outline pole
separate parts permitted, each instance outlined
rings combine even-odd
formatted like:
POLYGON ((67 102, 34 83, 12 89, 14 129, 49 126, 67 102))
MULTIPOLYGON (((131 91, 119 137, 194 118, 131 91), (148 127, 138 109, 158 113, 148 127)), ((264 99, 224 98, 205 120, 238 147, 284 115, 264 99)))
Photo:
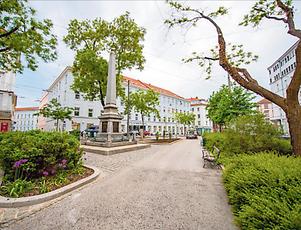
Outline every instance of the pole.
POLYGON ((128 93, 127 100, 128 111, 127 116, 127 136, 129 139, 130 134, 129 136, 129 127, 130 111, 130 104, 129 106, 130 101, 129 97, 130 89, 129 90, 130 86, 130 82, 128 79, 127 84, 127 95, 128 93))

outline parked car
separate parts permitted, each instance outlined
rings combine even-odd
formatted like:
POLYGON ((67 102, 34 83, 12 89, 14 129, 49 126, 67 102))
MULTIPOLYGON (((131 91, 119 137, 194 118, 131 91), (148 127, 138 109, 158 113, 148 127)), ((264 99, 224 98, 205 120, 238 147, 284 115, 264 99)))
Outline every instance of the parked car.
POLYGON ((144 136, 148 136, 152 134, 148 131, 146 130, 145 130, 144 131, 144 136))
POLYGON ((85 134, 86 132, 87 137, 96 137, 96 135, 99 131, 99 130, 98 126, 93 126, 89 128, 84 130, 85 134))
POLYGON ((195 131, 189 131, 186 136, 186 139, 198 139, 197 134, 195 131))

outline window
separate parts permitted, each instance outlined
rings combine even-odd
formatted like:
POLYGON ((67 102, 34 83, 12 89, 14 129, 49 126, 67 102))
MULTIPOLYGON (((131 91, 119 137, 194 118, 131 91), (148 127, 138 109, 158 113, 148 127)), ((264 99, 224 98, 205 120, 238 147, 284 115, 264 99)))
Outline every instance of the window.
POLYGON ((156 117, 154 115, 153 119, 154 123, 156 121, 156 117))
POLYGON ((75 94, 75 99, 80 99, 80 93, 76 91, 75 94))
POLYGON ((135 114, 135 120, 138 120, 138 114, 135 114))
POLYGON ((192 108, 191 111, 194 112, 194 108, 192 108))
POLYGON ((200 114, 198 114, 198 118, 200 118, 200 114))
POLYGON ((198 106, 197 111, 200 111, 200 108, 198 106))
POLYGON ((75 107, 74 112, 74 116, 79 116, 80 107, 79 109, 79 107, 75 107))
POLYGON ((88 109, 88 117, 93 117, 93 109, 88 109))

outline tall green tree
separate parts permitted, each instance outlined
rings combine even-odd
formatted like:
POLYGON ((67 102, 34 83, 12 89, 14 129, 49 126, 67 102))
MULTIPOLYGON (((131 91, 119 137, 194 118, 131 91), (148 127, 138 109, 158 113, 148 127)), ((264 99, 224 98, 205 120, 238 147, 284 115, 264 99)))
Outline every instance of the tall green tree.
POLYGON ((106 92, 107 72, 106 64, 103 55, 112 52, 116 54, 117 88, 117 94, 123 98, 124 96, 123 88, 121 83, 122 79, 121 74, 123 70, 136 68, 137 69, 142 70, 145 59, 143 55, 143 46, 142 42, 144 41, 145 29, 138 26, 134 20, 130 16, 128 12, 116 18, 111 23, 99 18, 92 20, 86 20, 80 21, 76 19, 72 20, 71 21, 68 28, 68 33, 64 38, 65 43, 73 50, 77 52, 73 66, 74 81, 73 90, 82 92, 86 97, 92 100, 95 99, 100 99, 103 106, 106 92))
POLYGON ((173 115, 175 116, 175 120, 179 123, 184 125, 184 127, 191 125, 195 122, 195 114, 193 113, 187 113, 177 112, 173 115))
POLYGON ((211 50, 208 54, 194 52, 190 58, 186 59, 187 62, 193 61, 197 61, 201 67, 205 67, 209 75, 211 74, 211 69, 213 61, 218 61, 219 65, 241 86, 258 94, 282 108, 285 113, 288 120, 290 135, 294 154, 301 156, 301 130, 300 126, 301 108, 299 100, 299 93, 301 85, 301 31, 296 25, 294 15, 294 8, 292 0, 257 0, 251 8, 249 13, 243 17, 240 25, 245 26, 251 25, 255 27, 265 20, 272 21, 286 25, 288 35, 292 36, 297 39, 298 43, 295 51, 296 61, 296 65, 294 73, 286 91, 286 97, 277 94, 261 86, 258 82, 244 66, 252 61, 257 60, 257 56, 249 52, 245 52, 242 45, 232 45, 226 41, 223 30, 216 21, 216 18, 228 14, 228 10, 224 7, 220 7, 215 11, 209 12, 203 9, 193 8, 189 6, 185 6, 178 2, 169 1, 169 4, 173 11, 171 18, 165 21, 170 27, 177 25, 184 26, 190 28, 195 28, 201 22, 205 21, 215 30, 217 38, 217 46, 211 50))
POLYGON ((59 128, 59 121, 65 122, 63 121, 66 119, 71 120, 72 112, 73 112, 73 108, 67 107, 62 107, 60 103, 54 97, 47 105, 40 109, 40 110, 38 114, 48 118, 52 118, 52 119, 56 120, 56 129, 58 132, 59 128))
POLYGON ((256 97, 252 93, 247 91, 239 86, 235 86, 231 88, 223 84, 219 91, 213 93, 210 97, 206 108, 208 112, 208 116, 214 123, 219 125, 220 129, 227 123, 237 117, 244 115, 248 115, 253 114, 257 111, 255 109, 257 104, 251 101, 256 97))
POLYGON ((6 71, 10 71, 22 73, 25 67, 26 67, 32 70, 36 70, 38 66, 38 57, 46 62, 55 60, 57 56, 55 48, 56 48, 57 40, 56 36, 51 33, 51 30, 53 25, 50 19, 40 20, 36 19, 36 12, 33 8, 29 6, 27 0, 1 0, 0 3, 0 69, 6 71), (23 60, 27 63, 22 65, 23 60))
POLYGON ((157 108, 157 107, 160 103, 159 98, 159 93, 157 93, 152 90, 146 90, 148 91, 141 90, 137 90, 139 91, 132 92, 130 95, 130 107, 131 107, 136 111, 141 114, 143 129, 144 131, 144 120, 145 116, 149 116, 153 113, 158 119, 160 116, 159 112, 157 108))

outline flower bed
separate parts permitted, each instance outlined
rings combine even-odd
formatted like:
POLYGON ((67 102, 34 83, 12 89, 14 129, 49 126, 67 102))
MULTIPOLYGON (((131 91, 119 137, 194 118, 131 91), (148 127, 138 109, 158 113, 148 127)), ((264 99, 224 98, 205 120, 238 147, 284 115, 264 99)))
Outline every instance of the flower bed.
POLYGON ((4 196, 15 197, 27 196, 45 193, 63 186, 93 173, 88 169, 83 167, 82 160, 83 151, 79 147, 79 141, 73 136, 66 133, 32 131, 30 132, 13 132, 0 135, 0 159, 1 167, 4 171, 4 178, 0 190, 0 194, 4 196))

